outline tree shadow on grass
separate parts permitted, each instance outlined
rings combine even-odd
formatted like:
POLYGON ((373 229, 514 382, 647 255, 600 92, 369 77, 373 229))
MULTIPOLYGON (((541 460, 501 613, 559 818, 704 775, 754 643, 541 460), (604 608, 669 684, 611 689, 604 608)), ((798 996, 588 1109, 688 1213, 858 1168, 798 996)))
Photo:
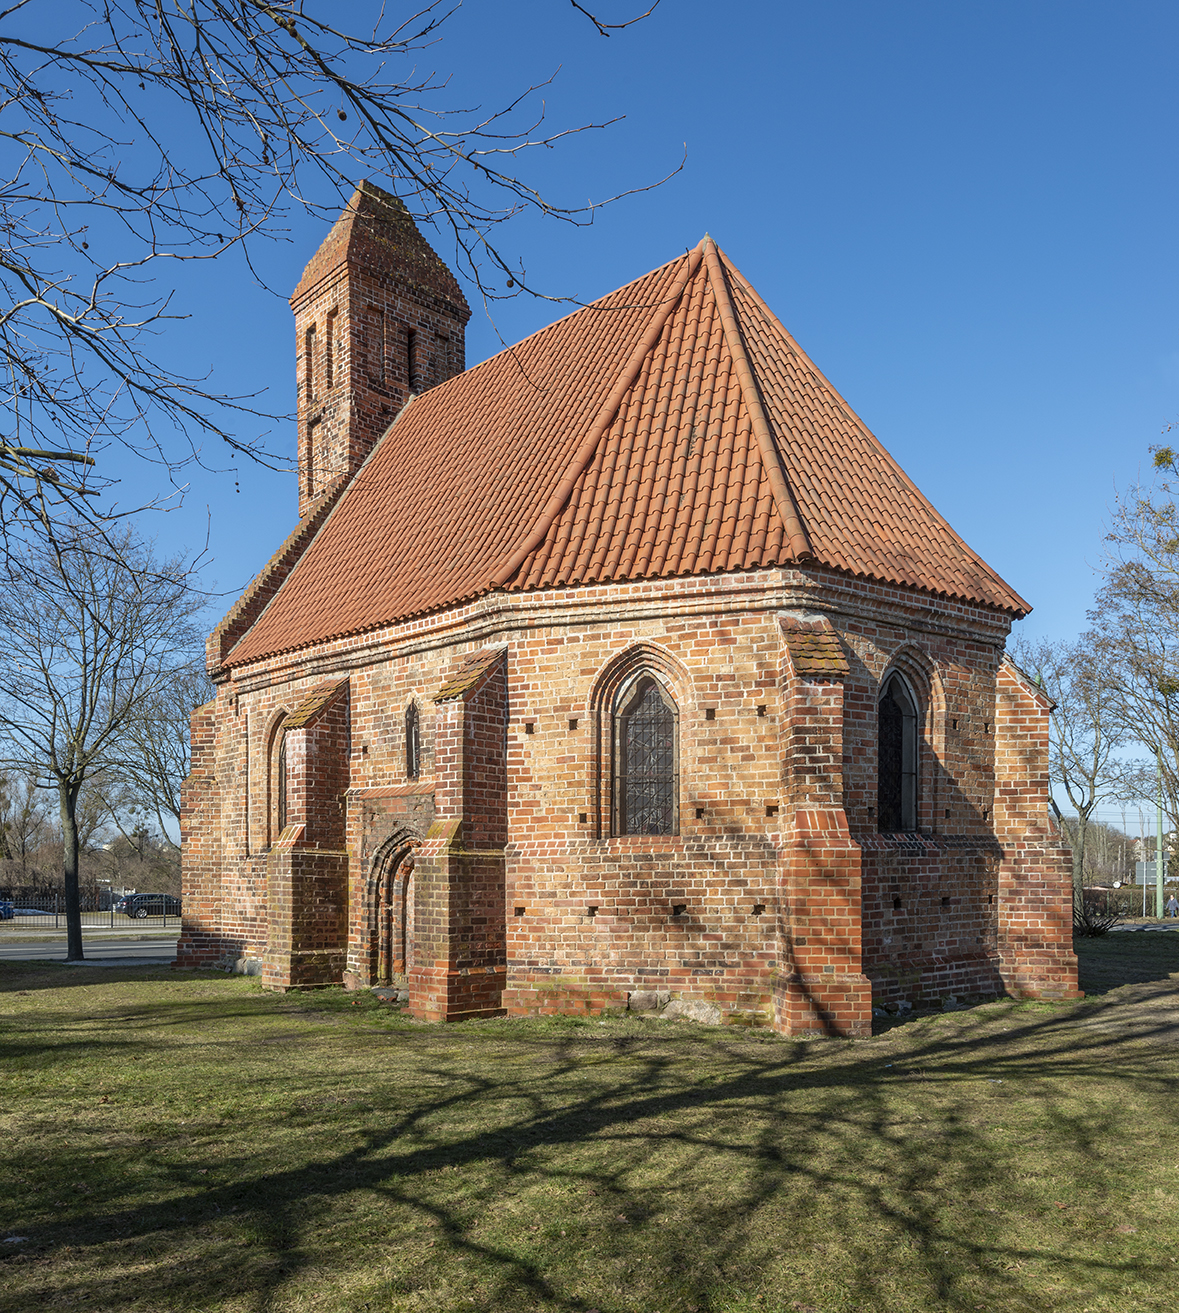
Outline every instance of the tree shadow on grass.
MULTIPOLYGON (((1079 985, 1088 999, 1098 998, 1126 985, 1165 982, 1179 974, 1179 932, 1131 932, 1077 938, 1074 945, 1078 960, 1079 985)), ((873 1018, 873 1033, 878 1036, 909 1027, 941 1012, 940 1007, 917 1008, 909 1014, 873 1018)))
MULTIPOLYGON (((155 963, 131 966, 73 965, 49 959, 0 960, 0 995, 77 987, 89 987, 97 984, 173 980, 179 978, 169 965, 155 963)), ((224 980, 223 973, 210 972, 200 974, 224 980)), ((189 977, 197 973, 184 973, 189 977)))
POLYGON ((1078 959, 1080 986, 1089 998, 1126 985, 1162 981, 1179 972, 1179 933, 1152 931, 1144 932, 1120 931, 1101 936, 1081 937, 1074 942, 1078 959))
MULTIPOLYGON (((606 1027, 337 1028, 331 1050, 296 1074, 248 1053, 204 1056, 203 1080, 235 1079, 242 1133, 218 1115, 170 1124, 162 1112, 87 1183, 77 1150, 52 1149, 48 1170, 90 1191, 33 1225, 35 1254, 66 1246, 95 1257, 74 1279, 63 1268, 53 1294, 100 1308, 426 1308, 616 1310, 768 1308, 969 1309, 1071 1308, 1080 1289, 1088 1301, 1123 1308, 1126 1282, 1162 1282, 1164 1258, 1133 1258, 1108 1241, 1128 1188, 1122 1160, 1109 1154, 1107 1113, 1085 1094, 1088 1088, 1139 1100, 1170 1097, 1175 1064, 1109 1060, 1119 1041, 1078 1028, 1078 1009, 998 1006, 914 1028, 896 1040, 862 1044, 766 1042, 679 1026, 660 1031, 606 1027), (368 1068, 342 1084, 331 1062, 361 1046, 368 1068), (1046 1283, 1053 1269, 1066 1275, 1058 1305, 1046 1283), (1031 1137, 1051 1143, 1052 1160, 1040 1161, 1031 1137), (1001 1133, 1012 1118, 1022 1127, 1015 1139, 1001 1133)), ((187 1062, 194 1038, 174 1032, 179 1014, 170 1003, 136 1018, 153 1036, 153 1055, 187 1062)), ((2 1313, 28 1308, 28 1286, 0 1295, 2 1313)), ((211 1051, 220 1013, 208 1010, 211 1051)))

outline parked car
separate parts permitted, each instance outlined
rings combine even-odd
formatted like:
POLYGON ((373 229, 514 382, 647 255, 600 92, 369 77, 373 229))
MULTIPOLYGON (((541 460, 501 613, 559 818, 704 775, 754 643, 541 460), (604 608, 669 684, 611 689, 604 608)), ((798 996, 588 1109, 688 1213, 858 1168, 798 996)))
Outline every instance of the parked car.
POLYGON ((27 907, 14 907, 12 910, 12 915, 17 917, 26 916, 33 916, 37 917, 54 915, 53 911, 44 909, 27 907))
MULTIPOLYGON (((174 896, 161 893, 138 893, 122 899, 122 912, 128 917, 142 919, 149 916, 180 915, 182 901, 174 896)), ((118 903, 115 910, 120 910, 118 903)))
POLYGON ((12 919, 14 912, 13 904, 7 900, 0 900, 0 920, 5 920, 12 919))

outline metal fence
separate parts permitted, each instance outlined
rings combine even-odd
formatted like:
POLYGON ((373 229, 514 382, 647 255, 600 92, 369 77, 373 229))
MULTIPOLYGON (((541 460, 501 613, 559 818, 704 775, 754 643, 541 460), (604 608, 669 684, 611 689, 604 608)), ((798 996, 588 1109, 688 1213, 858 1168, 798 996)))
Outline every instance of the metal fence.
MULTIPOLYGON (((109 906, 102 910, 97 909, 93 898, 82 898, 81 922, 83 929, 180 928, 179 899, 144 899, 141 895, 137 903, 132 895, 128 903, 129 911, 117 910, 118 900, 111 900, 109 906)), ((58 894, 30 897, 0 898, 0 935, 25 930, 64 930, 66 926, 64 895, 58 894)))

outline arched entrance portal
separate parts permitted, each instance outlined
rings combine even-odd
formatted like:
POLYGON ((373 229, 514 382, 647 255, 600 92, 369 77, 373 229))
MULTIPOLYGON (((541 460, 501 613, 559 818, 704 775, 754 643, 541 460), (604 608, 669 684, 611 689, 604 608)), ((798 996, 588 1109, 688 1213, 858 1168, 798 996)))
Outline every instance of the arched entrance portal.
POLYGON ((419 841, 403 836, 397 836, 384 845, 374 861, 370 880, 366 925, 369 978, 372 985, 407 988, 413 957, 413 853, 419 841))

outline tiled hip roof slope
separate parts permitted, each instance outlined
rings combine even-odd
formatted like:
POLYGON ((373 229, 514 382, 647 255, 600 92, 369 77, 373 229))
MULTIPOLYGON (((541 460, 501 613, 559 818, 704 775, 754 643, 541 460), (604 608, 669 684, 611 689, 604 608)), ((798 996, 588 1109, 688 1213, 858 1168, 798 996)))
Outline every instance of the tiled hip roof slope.
POLYGON ((496 588, 515 591, 753 569, 813 561, 856 576, 1024 614, 1028 605, 976 556, 925 499, 725 257, 706 239, 694 250, 414 399, 378 444, 263 614, 227 657, 235 666, 466 602, 496 588))

